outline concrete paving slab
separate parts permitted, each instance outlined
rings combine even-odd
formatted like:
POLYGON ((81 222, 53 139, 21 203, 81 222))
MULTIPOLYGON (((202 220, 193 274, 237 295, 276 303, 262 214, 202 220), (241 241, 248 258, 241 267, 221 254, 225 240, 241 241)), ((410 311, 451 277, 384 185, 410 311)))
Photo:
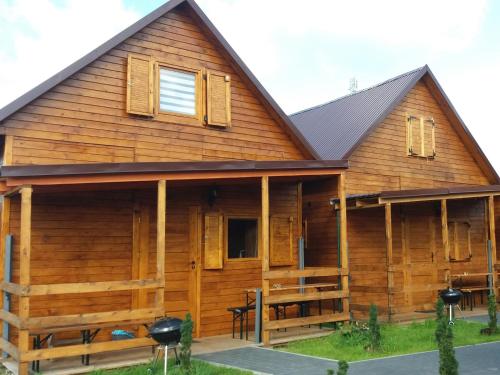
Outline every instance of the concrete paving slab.
MULTIPOLYGON (((278 375, 325 375, 328 368, 338 369, 336 361, 255 347, 250 347, 196 356, 197 358, 216 363, 238 367, 263 373, 278 375)), ((350 362, 349 375, 379 374, 384 375, 407 375, 438 374, 438 355, 437 351, 428 352, 363 361, 350 362)), ((460 373, 482 375, 500 374, 500 342, 461 347, 456 349, 457 356, 460 366, 460 373)))

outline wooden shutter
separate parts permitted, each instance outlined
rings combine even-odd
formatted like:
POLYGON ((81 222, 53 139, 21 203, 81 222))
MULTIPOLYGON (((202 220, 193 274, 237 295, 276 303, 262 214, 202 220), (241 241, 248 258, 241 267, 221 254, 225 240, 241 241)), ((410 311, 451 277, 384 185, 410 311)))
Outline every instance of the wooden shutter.
POLYGON ((154 104, 154 63, 151 58, 137 55, 129 55, 128 58, 127 85, 127 113, 145 116, 153 116, 154 104))
POLYGON ((205 214, 205 229, 204 260, 204 269, 223 269, 223 216, 217 213, 205 214))
POLYGON ((471 240, 471 225, 467 222, 462 222, 454 221, 448 223, 448 232, 450 252, 450 258, 455 261, 468 261, 472 257, 471 240))
POLYGON ((270 221, 270 266, 289 265, 293 265, 293 217, 275 216, 271 216, 270 221))
POLYGON ((211 72, 207 72, 207 96, 206 100, 207 110, 207 125, 225 127, 229 127, 231 124, 231 87, 230 76, 211 72))
POLYGON ((422 140, 423 140, 421 128, 420 119, 416 117, 411 115, 407 115, 407 141, 408 155, 422 155, 422 140))
POLYGON ((424 120, 423 119, 424 133, 424 156, 429 157, 431 158, 435 156, 435 124, 433 119, 432 118, 428 118, 424 120))

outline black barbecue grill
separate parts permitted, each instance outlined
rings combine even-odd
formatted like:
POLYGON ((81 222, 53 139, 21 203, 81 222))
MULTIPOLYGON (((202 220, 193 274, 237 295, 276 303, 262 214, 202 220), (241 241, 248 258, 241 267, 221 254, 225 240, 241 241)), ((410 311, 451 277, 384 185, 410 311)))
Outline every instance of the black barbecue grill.
POLYGON ((440 296, 443 301, 447 306, 448 304, 449 314, 449 324, 452 325, 454 324, 453 319, 453 310, 454 306, 458 306, 459 303, 462 297, 462 294, 460 290, 451 288, 448 288, 448 289, 441 291, 440 296))
POLYGON ((149 336, 155 340, 159 345, 159 349, 156 354, 152 367, 148 372, 153 373, 157 363, 161 351, 164 351, 164 374, 167 374, 167 364, 168 350, 173 348, 177 363, 178 361, 177 350, 176 350, 181 338, 181 329, 182 319, 168 317, 156 321, 149 329, 149 336))

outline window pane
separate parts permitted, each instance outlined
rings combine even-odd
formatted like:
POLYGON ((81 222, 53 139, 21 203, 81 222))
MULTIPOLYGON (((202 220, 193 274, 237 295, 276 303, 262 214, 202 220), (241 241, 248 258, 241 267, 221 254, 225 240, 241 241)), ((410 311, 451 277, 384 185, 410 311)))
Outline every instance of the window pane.
POLYGON ((160 87, 159 94, 160 110, 163 111, 174 112, 189 115, 196 115, 196 94, 195 90, 196 84, 196 74, 176 71, 162 68, 160 70, 160 87))
POLYGON ((228 258, 255 258, 258 256, 257 251, 257 237, 258 239, 257 230, 257 219, 228 219, 228 258))

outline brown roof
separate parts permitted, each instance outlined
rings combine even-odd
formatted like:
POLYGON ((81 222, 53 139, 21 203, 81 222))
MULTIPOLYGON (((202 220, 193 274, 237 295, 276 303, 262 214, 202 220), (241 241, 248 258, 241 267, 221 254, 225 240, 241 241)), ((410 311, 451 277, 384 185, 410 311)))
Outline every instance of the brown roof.
POLYGON ((77 72, 127 39, 132 36, 157 19, 175 8, 184 4, 188 6, 202 26, 214 39, 220 46, 236 70, 241 73, 255 91, 262 97, 267 108, 299 148, 315 160, 320 158, 314 149, 297 129, 293 123, 265 89, 232 48, 212 23, 199 7, 194 0, 170 0, 92 51, 72 64, 4 107, 0 109, 0 123, 8 117, 77 72))
POLYGON ((409 198, 420 198, 433 196, 448 195, 464 194, 485 193, 489 193, 500 192, 500 185, 479 185, 477 186, 467 186, 443 188, 425 189, 418 189, 394 191, 382 191, 379 195, 380 198, 386 199, 409 198))
POLYGON ((479 164, 484 173, 489 176, 492 182, 500 183, 500 178, 459 115, 429 67, 426 65, 422 67, 390 79, 367 89, 337 99, 290 115, 293 122, 315 149, 322 159, 348 159, 361 144, 395 108, 415 85, 421 79, 427 84, 469 150, 479 164))
POLYGON ((204 172, 219 171, 259 171, 282 170, 310 170, 343 169, 348 168, 348 163, 346 160, 324 161, 319 160, 311 161, 299 160, 301 161, 225 161, 181 162, 149 162, 127 163, 103 163, 81 164, 39 165, 11 166, 3 166, 0 170, 1 177, 33 177, 91 175, 96 175, 152 173, 167 173, 174 172, 178 173, 200 171, 204 172))

